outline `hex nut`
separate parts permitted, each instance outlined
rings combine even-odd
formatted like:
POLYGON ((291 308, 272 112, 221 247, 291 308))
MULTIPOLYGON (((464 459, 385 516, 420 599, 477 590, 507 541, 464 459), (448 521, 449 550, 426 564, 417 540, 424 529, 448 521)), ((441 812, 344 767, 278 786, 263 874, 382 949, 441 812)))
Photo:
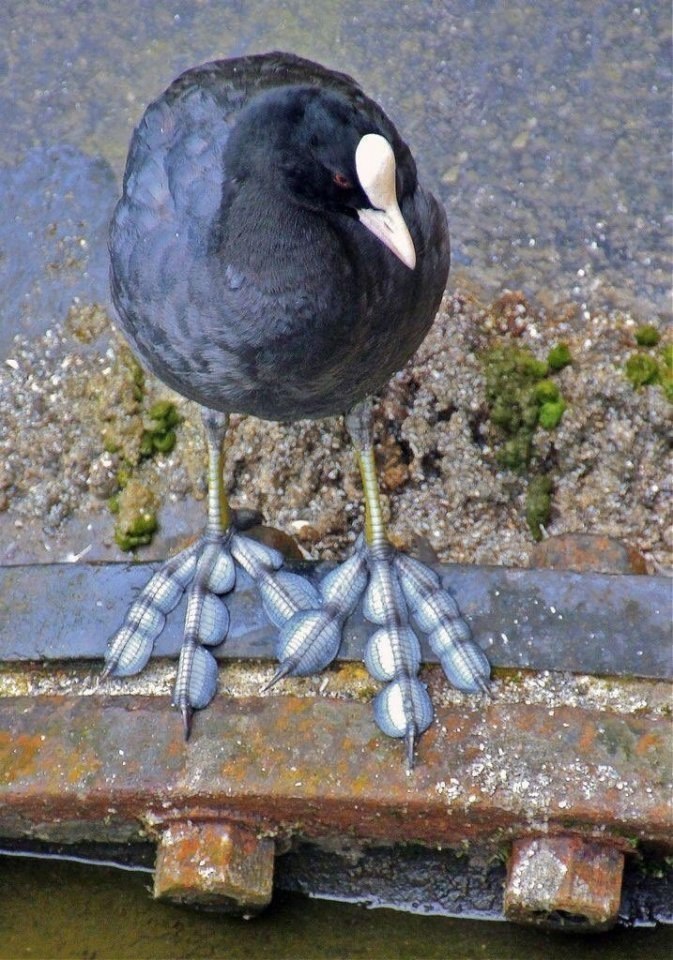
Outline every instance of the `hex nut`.
POLYGON ((504 899, 504 910, 506 918, 515 922, 582 931, 609 929, 617 920, 620 903, 624 857, 622 852, 614 847, 575 836, 559 836, 521 839, 514 842, 509 862, 504 899))
POLYGON ((250 829, 234 823, 218 821, 193 821, 186 819, 171 822, 164 827, 158 847, 154 883, 154 897, 207 910, 242 915, 258 913, 270 902, 273 888, 274 842, 268 838, 260 838, 250 829))

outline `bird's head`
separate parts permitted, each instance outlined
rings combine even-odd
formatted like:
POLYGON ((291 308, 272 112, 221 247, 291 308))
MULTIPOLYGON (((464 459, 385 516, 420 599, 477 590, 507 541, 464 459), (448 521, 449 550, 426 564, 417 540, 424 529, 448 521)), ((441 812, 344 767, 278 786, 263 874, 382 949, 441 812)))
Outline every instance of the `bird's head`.
POLYGON ((255 177, 276 195, 280 191, 288 200, 315 211, 342 214, 356 219, 410 269, 415 268, 416 256, 413 241, 398 202, 398 192, 415 187, 415 169, 407 149, 400 143, 408 168, 405 172, 408 183, 404 182, 393 145, 392 131, 383 129, 377 119, 338 93, 313 87, 286 87, 272 90, 255 98, 241 114, 232 132, 227 151, 227 168, 239 180, 255 177))

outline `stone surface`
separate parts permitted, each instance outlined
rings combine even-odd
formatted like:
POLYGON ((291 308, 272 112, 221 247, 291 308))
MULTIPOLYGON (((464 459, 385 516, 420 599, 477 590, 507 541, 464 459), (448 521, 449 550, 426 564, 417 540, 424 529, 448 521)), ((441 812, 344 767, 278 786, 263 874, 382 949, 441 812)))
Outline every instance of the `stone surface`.
POLYGON ((550 537, 535 545, 530 551, 529 562, 530 567, 610 574, 632 574, 641 575, 647 573, 647 565, 644 557, 636 548, 614 537, 598 534, 576 533, 567 533, 550 537))

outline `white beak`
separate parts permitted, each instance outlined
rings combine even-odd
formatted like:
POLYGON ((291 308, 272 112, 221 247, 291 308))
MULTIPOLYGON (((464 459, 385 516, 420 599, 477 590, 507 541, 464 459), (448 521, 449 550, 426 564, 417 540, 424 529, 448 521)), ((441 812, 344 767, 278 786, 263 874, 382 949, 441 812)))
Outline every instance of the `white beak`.
POLYGON ((391 146, 385 138, 377 134, 365 134, 356 148, 355 167, 361 187, 374 208, 357 209, 360 222, 401 260, 410 269, 415 269, 416 257, 413 241, 397 202, 395 182, 396 171, 394 154, 391 146))

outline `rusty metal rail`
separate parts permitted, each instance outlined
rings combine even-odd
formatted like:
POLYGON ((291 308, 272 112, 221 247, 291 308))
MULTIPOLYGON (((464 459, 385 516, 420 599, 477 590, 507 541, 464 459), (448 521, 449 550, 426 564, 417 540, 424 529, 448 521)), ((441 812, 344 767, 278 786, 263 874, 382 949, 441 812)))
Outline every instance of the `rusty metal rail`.
MULTIPOLYGON (((426 666, 423 674, 437 708, 437 721, 422 739, 415 773, 405 773, 398 745, 377 732, 368 702, 376 687, 359 665, 344 659, 322 677, 289 681, 268 695, 258 691, 274 668, 267 662, 222 662, 219 697, 196 720, 190 743, 181 740, 179 719, 168 702, 173 665, 160 658, 141 679, 97 684, 98 659, 134 588, 147 579, 147 566, 16 567, 0 570, 0 836, 22 842, 131 841, 153 838, 158 846, 155 893, 185 902, 255 912, 271 898, 275 854, 299 842, 371 844, 406 843, 488 851, 496 858, 511 849, 504 901, 506 915, 522 920, 601 928, 618 919, 624 858, 669 854, 673 848, 671 817, 669 582, 658 578, 483 568, 446 568, 447 583, 461 596, 466 617, 497 668, 492 697, 470 698, 448 689, 437 666, 426 666)), ((230 602, 236 634, 222 648, 222 655, 271 657, 272 637, 245 582, 230 602)), ((359 657, 365 628, 356 616, 349 629, 345 657, 359 657)), ((164 656, 177 648, 179 624, 171 627, 159 650, 164 656)))

